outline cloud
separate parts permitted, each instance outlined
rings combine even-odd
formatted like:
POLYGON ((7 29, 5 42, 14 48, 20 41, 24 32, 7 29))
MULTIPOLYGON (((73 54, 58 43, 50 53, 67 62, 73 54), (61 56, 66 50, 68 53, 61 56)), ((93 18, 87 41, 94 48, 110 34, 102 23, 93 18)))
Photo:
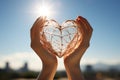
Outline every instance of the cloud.
MULTIPOLYGON (((40 71, 42 68, 42 63, 39 57, 33 52, 15 52, 17 53, 13 53, 8 55, 2 55, 2 57, 0 59, 0 67, 4 68, 5 67, 5 63, 8 62, 10 63, 10 66, 11 68, 16 70, 20 68, 24 65, 25 62, 28 62, 29 69, 31 70, 40 71)), ((63 58, 58 58, 58 66, 57 70, 61 70, 65 69, 64 66, 63 62, 63 58)))
MULTIPOLYGON (((18 52, 10 54, 4 55, 3 54, 0 58, 0 68, 4 68, 5 67, 5 63, 8 62, 10 63, 10 67, 13 69, 17 69, 16 70, 20 68, 24 65, 25 62, 28 62, 29 69, 31 70, 40 71, 42 68, 42 63, 39 57, 32 51, 30 52, 18 52)), ((110 64, 114 64, 118 62, 119 61, 115 60, 112 59, 108 61, 107 59, 107 61, 103 60, 99 60, 96 58, 92 58, 86 57, 84 56, 81 61, 81 65, 92 64, 96 64, 98 62, 104 62, 110 64)), ((64 70, 65 69, 63 61, 63 58, 58 58, 58 66, 57 70, 64 70)))
POLYGON ((18 53, 14 53, 7 55, 3 55, 0 59, 0 67, 4 67, 6 62, 9 62, 10 63, 10 67, 13 69, 17 69, 21 68, 24 64, 26 62, 28 62, 29 69, 34 70, 41 70, 42 66, 42 63, 38 56, 33 52, 16 52, 18 53))

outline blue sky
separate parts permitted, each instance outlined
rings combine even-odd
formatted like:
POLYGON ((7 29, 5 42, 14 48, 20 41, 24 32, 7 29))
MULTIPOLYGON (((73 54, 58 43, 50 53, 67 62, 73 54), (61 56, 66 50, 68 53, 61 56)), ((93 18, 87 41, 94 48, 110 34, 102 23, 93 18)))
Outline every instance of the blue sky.
MULTIPOLYGON (((120 1, 118 0, 45 0, 43 1, 47 2, 51 3, 49 4, 54 6, 53 9, 55 13, 54 15, 50 17, 50 18, 54 19, 60 23, 64 22, 66 20, 70 19, 74 19, 79 15, 80 15, 86 18, 90 23, 94 30, 92 35, 91 44, 89 48, 86 52, 82 59, 81 64, 93 64, 99 62, 104 62, 110 64, 115 64, 120 63, 120 35, 119 37, 120 31, 120 4, 119 6, 120 1)), ((16 67, 17 68, 21 66, 25 61, 29 62, 30 68, 33 69, 39 69, 40 66, 41 68, 41 62, 39 62, 39 58, 37 56, 30 47, 30 29, 32 25, 39 15, 35 15, 34 12, 34 6, 38 3, 42 3, 42 0, 0 0, 0 49, 0 53, 1 57, 0 62, 0 67, 4 67, 6 61, 10 61, 12 68, 16 67), (32 66, 34 65, 33 64, 37 63, 37 65, 32 66)), ((59 62, 60 64, 58 69, 62 68, 63 70, 61 59, 59 62)))

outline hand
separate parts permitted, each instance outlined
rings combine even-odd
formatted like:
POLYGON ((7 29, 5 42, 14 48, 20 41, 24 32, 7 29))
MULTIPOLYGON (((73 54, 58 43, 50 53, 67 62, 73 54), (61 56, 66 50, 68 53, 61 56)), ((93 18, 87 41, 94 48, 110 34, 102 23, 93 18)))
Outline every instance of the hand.
POLYGON ((31 29, 31 47, 36 53, 40 58, 42 62, 43 66, 41 74, 39 75, 37 80, 53 80, 57 67, 57 59, 55 55, 50 53, 46 50, 45 50, 40 42, 40 31, 41 31, 46 20, 46 17, 41 17, 37 19, 33 25, 31 29))
POLYGON ((85 52, 87 48, 88 48, 90 43, 90 39, 92 34, 93 29, 92 28, 86 19, 80 16, 76 19, 76 22, 78 26, 81 33, 81 38, 79 42, 81 44, 79 46, 73 53, 64 55, 64 63, 68 77, 69 80, 84 80, 81 74, 80 67, 80 61, 82 56, 85 52))

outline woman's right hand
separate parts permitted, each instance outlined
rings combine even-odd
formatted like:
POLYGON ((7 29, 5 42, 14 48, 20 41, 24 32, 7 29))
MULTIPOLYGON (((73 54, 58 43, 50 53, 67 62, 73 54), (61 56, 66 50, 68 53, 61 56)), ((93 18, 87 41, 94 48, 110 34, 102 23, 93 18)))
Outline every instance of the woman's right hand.
POLYGON ((68 77, 69 80, 83 80, 83 79, 80 69, 80 61, 83 55, 89 46, 90 42, 90 41, 92 34, 93 29, 92 28, 86 19, 80 16, 76 19, 76 22, 78 26, 81 33, 81 38, 79 42, 80 44, 76 50, 72 53, 69 54, 69 53, 65 55, 64 56, 64 63, 68 77))

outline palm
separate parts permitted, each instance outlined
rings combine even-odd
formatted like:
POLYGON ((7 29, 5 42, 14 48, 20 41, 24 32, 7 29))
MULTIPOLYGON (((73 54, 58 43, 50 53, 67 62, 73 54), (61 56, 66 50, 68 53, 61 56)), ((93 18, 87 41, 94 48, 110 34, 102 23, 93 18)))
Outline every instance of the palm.
POLYGON ((33 25, 31 29, 31 46, 33 49, 41 59, 43 62, 47 64, 48 63, 50 63, 56 61, 57 63, 57 59, 55 55, 50 53, 42 47, 45 47, 41 45, 43 44, 40 43, 40 31, 42 30, 44 23, 46 19, 43 17, 42 18, 38 18, 33 25), (48 59, 49 59, 49 60, 48 61, 48 59))
POLYGON ((68 79, 73 80, 84 80, 82 75, 81 74, 80 67, 79 63, 80 65, 80 61, 82 57, 86 50, 89 46, 90 39, 92 34, 92 29, 90 25, 85 18, 84 18, 80 16, 76 19, 76 23, 78 24, 80 32, 81 32, 81 38, 79 42, 80 43, 78 48, 72 53, 69 54, 69 53, 65 55, 64 56, 64 64, 67 72, 68 78, 68 79))
POLYGON ((67 60, 67 58, 70 63, 70 61, 74 63, 77 62, 79 62, 86 49, 89 47, 89 43, 92 33, 92 28, 91 27, 85 18, 79 16, 76 21, 77 25, 78 24, 80 32, 81 32, 81 38, 79 42, 80 44, 78 48, 72 53, 68 55, 66 55, 64 56, 64 60, 67 60))

